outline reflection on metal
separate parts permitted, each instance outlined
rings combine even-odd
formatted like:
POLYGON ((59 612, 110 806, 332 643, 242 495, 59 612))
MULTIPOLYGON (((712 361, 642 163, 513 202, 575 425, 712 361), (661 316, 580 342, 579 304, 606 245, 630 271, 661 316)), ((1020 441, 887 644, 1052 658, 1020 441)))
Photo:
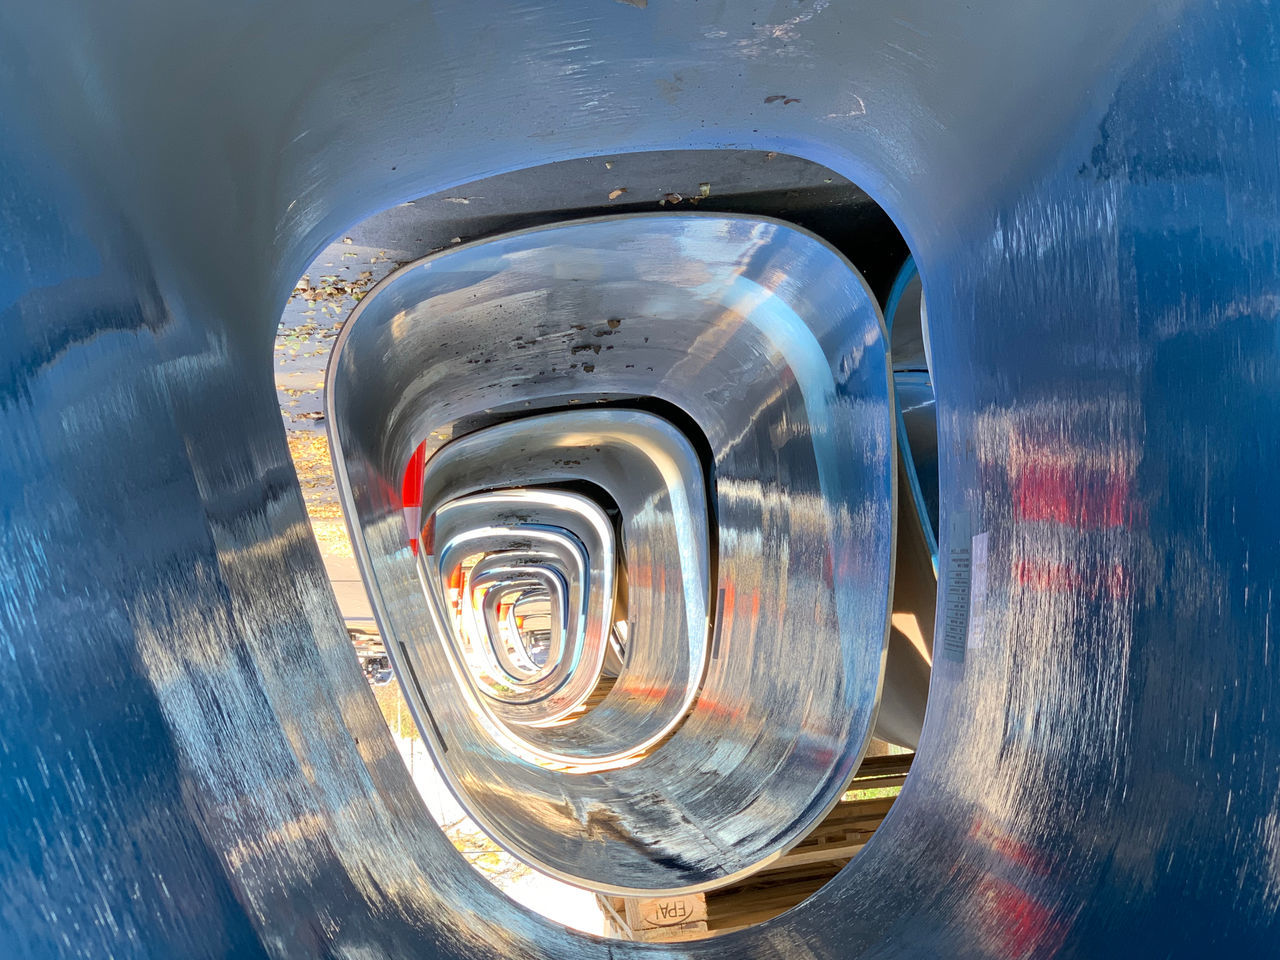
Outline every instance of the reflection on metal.
POLYGON ((885 667, 885 682, 877 729, 879 736, 892 743, 915 748, 919 746, 933 663, 934 624, 937 595, 936 535, 938 492, 937 459, 937 431, 929 354, 929 337, 921 291, 921 280, 910 257, 897 275, 884 307, 890 342, 899 453, 898 481, 899 486, 897 542, 891 628, 885 667))
MULTIPOLYGON (((476 2, 388 2, 308 4, 308 22, 352 26, 300 32, 297 3, 46 2, 0 5, 0 768, 0 944, 13 957, 462 958, 922 958, 1270 956, 1280 940, 1280 767, 1277 744, 1280 529, 1268 479, 1280 457, 1276 148, 1278 55, 1274 4, 1120 0, 738 4, 528 2, 478 17, 476 2), (489 173, 585 157, 601 172, 621 151, 723 147, 805 153, 868 188, 903 227, 928 281, 941 466, 939 573, 977 617, 936 665, 918 762, 890 816, 855 862, 809 901, 763 928, 670 950, 574 935, 508 901, 475 874, 428 819, 357 668, 316 553, 284 441, 267 352, 282 302, 312 256, 370 214, 430 192, 479 203, 462 185, 489 173), (985 534, 986 578, 951 577, 985 534)), ((370 554, 411 570, 379 584, 387 608, 423 600, 385 452, 410 450, 419 413, 371 409, 390 435, 348 455, 353 495, 376 507, 361 523, 370 554)), ((734 473, 716 470, 721 546, 776 542, 779 524, 802 525, 821 498, 786 501, 735 460, 734 437, 706 435, 734 473)), ((788 758, 738 716, 704 766, 731 769, 737 753, 788 758)), ((797 651, 829 659, 795 610, 761 606, 761 621, 797 651)), ((715 383, 691 359, 674 384, 727 393, 747 412, 766 399, 761 383, 715 383)), ((502 384, 473 364, 468 432, 503 410, 502 384)), ((506 353, 546 358, 548 402, 576 338, 506 353)), ((832 676, 813 663, 784 693, 792 718, 832 676)), ((774 452, 797 446, 788 420, 741 439, 774 452)), ((750 592, 719 597, 723 558, 708 605, 747 620, 750 592)), ((450 340, 441 336, 390 392, 408 392, 450 340)), ((807 761, 821 766, 830 742, 798 724, 807 761)), ((367 351, 356 381, 381 379, 388 352, 367 351)), ((726 778, 731 793, 759 771, 752 759, 726 778)), ((631 186, 619 161, 598 195, 631 186)), ((763 795, 755 823, 787 825, 763 795)), ((673 258, 686 282, 703 268, 693 255, 673 258)), ((657 192, 619 197, 656 206, 657 192)), ((831 571, 843 586, 866 571, 831 571)))
MULTIPOLYGON (((430 517, 437 504, 497 486, 521 486, 523 497, 548 500, 570 496, 599 515, 588 583, 595 584, 602 613, 591 627, 591 656, 572 660, 576 707, 598 687, 611 662, 600 652, 619 621, 627 624, 628 641, 624 658, 608 673, 617 678, 599 706, 603 712, 568 728, 557 728, 554 737, 525 741, 540 757, 564 764, 615 763, 631 760, 666 736, 684 717, 704 677, 708 634, 710 557, 707 490, 699 457, 683 434, 664 419, 635 409, 573 410, 521 418, 474 432, 442 447, 425 464, 422 483, 423 517, 430 517), (554 485, 585 483, 604 493, 620 516, 617 537, 598 507, 581 495, 550 492, 554 485), (626 583, 625 611, 614 585, 616 576, 626 583)), ((561 719, 572 707, 544 715, 543 722, 561 719)), ((425 664, 447 685, 447 674, 436 664, 425 664)), ((476 516, 478 524, 489 520, 482 509, 476 516)), ((424 563, 432 563, 431 550, 424 551, 424 563)), ((580 587, 566 572, 572 591, 580 587)), ((424 545, 439 537, 423 535, 424 545)))
MULTIPOLYGON (((604 512, 587 498, 565 492, 515 489, 429 503, 419 554, 431 617, 441 644, 433 662, 440 677, 461 677, 473 694, 481 695, 483 708, 501 721, 528 724, 550 723, 577 709, 593 690, 605 657, 612 620, 615 557, 612 526, 604 512), (550 617, 563 625, 550 631, 553 639, 545 666, 505 667, 524 645, 508 643, 494 630, 498 609, 489 605, 490 577, 508 577, 522 563, 541 585, 548 601, 563 588, 564 603, 553 606, 550 617)), ((491 594, 499 602, 504 596, 502 587, 491 594)))
POLYGON ((690 214, 622 217, 526 231, 441 254, 395 273, 363 300, 335 348, 329 375, 330 417, 354 535, 399 670, 407 681, 443 772, 476 821, 516 854, 556 875, 609 892, 694 889, 724 882, 777 855, 802 838, 842 794, 874 725, 886 637, 892 555, 894 452, 887 358, 880 315, 858 273, 822 241, 776 221, 690 214), (473 578, 492 558, 504 590, 512 590, 510 560, 550 567, 548 540, 566 531, 586 548, 583 563, 554 562, 568 589, 569 625, 562 650, 538 681, 513 678, 502 662, 517 650, 473 578), (400 505, 374 493, 392 489, 412 451, 425 440, 419 557, 430 602, 420 593, 412 556, 386 526, 400 505), (626 647, 615 680, 604 675, 604 650, 615 619, 627 622, 626 647), (616 533, 583 522, 591 494, 600 490, 618 515, 616 533), (656 403, 681 411, 697 438, 641 407, 656 403), (626 585, 625 618, 612 615, 614 567, 626 585), (709 446, 708 473, 695 445, 709 446))
POLYGON ((936 571, 939 522, 937 428, 929 331, 921 280, 913 258, 909 258, 896 279, 886 303, 885 314, 890 337, 900 447, 905 463, 910 496, 919 514, 936 571))
POLYGON ((483 630, 507 680, 515 684, 536 683, 561 663, 565 655, 564 634, 568 626, 567 587, 563 575, 555 569, 524 560, 512 562, 501 553, 485 558, 467 579, 467 587, 483 611, 481 623, 471 625, 472 630, 483 630))

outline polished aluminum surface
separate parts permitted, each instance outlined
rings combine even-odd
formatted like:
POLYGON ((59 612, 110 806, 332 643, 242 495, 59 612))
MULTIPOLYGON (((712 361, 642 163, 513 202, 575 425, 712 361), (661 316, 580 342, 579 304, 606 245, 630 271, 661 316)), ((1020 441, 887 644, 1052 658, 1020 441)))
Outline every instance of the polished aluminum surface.
MULTIPOLYGON (((645 892, 702 889, 744 874, 801 840, 843 793, 874 727, 887 634, 893 553, 895 458, 887 354, 880 312, 858 273, 828 245, 786 224, 755 218, 678 214, 618 217, 526 231, 443 253, 395 272, 367 296, 344 328, 329 364, 328 399, 336 462, 352 532, 389 646, 443 772, 471 816, 503 845, 549 873, 598 890, 645 892), (483 504, 517 495, 534 503, 569 496, 553 486, 586 482, 603 492, 620 513, 618 544, 601 535, 585 543, 592 568, 625 570, 627 642, 620 672, 598 705, 569 718, 601 680, 609 623, 587 624, 592 654, 564 661, 570 679, 548 676, 546 697, 499 684, 475 656, 441 656, 450 649, 491 650, 494 637, 470 639, 446 622, 439 596, 468 558, 510 553, 518 536, 539 523, 581 529, 535 512, 501 518, 504 534, 495 539, 483 504), (421 442, 425 443, 420 560, 434 608, 429 614, 403 537, 385 538, 382 518, 402 512, 388 492, 421 442), (509 715, 542 721, 533 729, 502 728, 498 710, 458 685, 467 672, 494 690, 509 715), (636 407, 664 403, 690 420, 697 442, 665 420, 636 407), (708 445, 712 472, 705 473, 693 446, 708 445), (470 518, 446 517, 465 503, 470 518)), ((573 593, 576 574, 560 567, 573 593)))
POLYGON ((478 606, 482 612, 479 622, 473 619, 468 628, 482 631, 508 683, 522 685, 536 683, 554 671, 569 653, 565 648, 565 632, 568 628, 568 588, 564 576, 556 568, 499 552, 477 563, 466 580, 471 595, 470 612, 473 618, 478 606))
POLYGON ((595 679, 603 665, 613 623, 614 537, 608 517, 588 498, 567 492, 513 489, 460 497, 430 505, 419 553, 426 604, 439 643, 428 656, 440 678, 460 679, 471 691, 484 697, 476 706, 502 721, 529 724, 554 722, 580 706, 595 687, 595 679), (473 574, 485 577, 489 559, 533 562, 546 576, 557 578, 565 587, 564 607, 555 612, 566 630, 546 671, 535 669, 514 682, 502 665, 507 655, 496 651, 497 637, 490 631, 473 574))
MULTIPOLYGON (((703 680, 708 640, 710 555, 707 490, 699 458, 682 433, 664 419, 635 409, 570 411, 526 417, 482 429, 445 445, 424 464, 421 502, 426 517, 438 502, 499 485, 591 484, 604 493, 620 515, 618 537, 593 556, 593 566, 607 568, 592 575, 613 612, 595 628, 602 634, 615 633, 621 623, 628 637, 624 663, 612 664, 606 656, 583 664, 576 681, 593 690, 603 668, 616 678, 596 713, 571 729, 557 730, 556 745, 543 741, 542 756, 566 764, 627 762, 658 742, 682 720, 703 680), (624 590, 614 593, 615 566, 626 577, 624 590)), ((422 669, 443 678, 429 661, 422 669)))
POLYGON ((935 401, 930 372, 929 337, 920 276, 911 257, 897 273, 884 305, 890 346, 899 457, 899 493, 893 610, 880 712, 877 718, 877 735, 891 743, 914 748, 919 746, 933 665, 937 598, 937 510, 939 485, 935 401))
POLYGON ((1120 0, 851 3, 620 3, 572 0, 489 7, 472 2, 319 1, 206 4, 153 0, 118 5, 51 0, 0 5, 0 893, 0 939, 9 957, 464 958, 954 958, 1271 956, 1280 937, 1280 754, 1276 734, 1280 523, 1268 482, 1280 457, 1275 89, 1280 85, 1274 4, 1120 0), (807 903, 761 928, 689 945, 610 943, 568 932, 507 900, 473 872, 428 818, 352 657, 291 470, 270 375, 270 341, 287 293, 316 253, 374 212, 496 172, 624 150, 732 147, 806 154, 864 185, 904 228, 926 281, 940 421, 942 581, 960 562, 966 524, 988 538, 982 631, 964 631, 935 670, 920 755, 894 811, 856 861, 807 903))
POLYGON ((922 294, 922 282, 913 259, 908 259, 896 278, 885 305, 886 322, 890 336, 900 448, 909 481, 909 495, 920 517, 936 572, 939 523, 939 493, 936 400, 931 374, 932 362, 926 306, 922 294))

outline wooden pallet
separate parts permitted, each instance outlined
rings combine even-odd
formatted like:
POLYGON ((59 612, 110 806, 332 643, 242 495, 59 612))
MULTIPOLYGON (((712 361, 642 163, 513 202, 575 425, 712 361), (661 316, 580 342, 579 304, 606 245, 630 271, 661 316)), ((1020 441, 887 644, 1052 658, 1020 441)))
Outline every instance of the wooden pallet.
POLYGON ((742 881, 707 893, 657 898, 597 897, 606 918, 606 934, 624 939, 667 942, 694 939, 728 932, 766 921, 792 908, 820 889, 860 851, 890 810, 895 797, 867 794, 901 786, 910 770, 913 753, 865 758, 844 796, 808 837, 742 881))

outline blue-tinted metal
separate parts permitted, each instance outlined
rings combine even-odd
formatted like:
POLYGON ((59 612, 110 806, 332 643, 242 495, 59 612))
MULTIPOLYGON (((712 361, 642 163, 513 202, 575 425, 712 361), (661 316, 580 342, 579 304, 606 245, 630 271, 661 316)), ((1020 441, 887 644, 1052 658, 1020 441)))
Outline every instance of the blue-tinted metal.
POLYGON ((269 344, 281 302, 313 252, 372 210, 495 171, 610 150, 737 145, 809 155, 864 184, 903 225, 927 282, 939 403, 944 581, 973 534, 986 535, 987 564, 953 659, 938 659, 920 760, 892 815, 852 866, 807 904, 758 930, 671 949, 698 957, 1272 956, 1280 930, 1280 748, 1275 640, 1280 528, 1269 483, 1280 453, 1277 41, 1274 9, 1263 3, 985 3, 636 5, 564 0, 484 10, 469 2, 336 4, 230 3, 50 3, 0 6, 0 827, 0 942, 8 956, 398 956, 623 957, 654 950, 575 937, 514 907, 469 872, 427 819, 355 665, 307 529, 271 390, 269 344))

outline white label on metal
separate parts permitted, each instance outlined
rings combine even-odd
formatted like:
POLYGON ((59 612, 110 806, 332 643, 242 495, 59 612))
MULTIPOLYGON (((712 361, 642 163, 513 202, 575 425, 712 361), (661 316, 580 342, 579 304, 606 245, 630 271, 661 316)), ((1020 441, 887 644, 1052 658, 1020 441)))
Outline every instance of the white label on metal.
POLYGON ((971 542, 971 582, 969 604, 968 649, 981 649, 985 643, 988 552, 988 531, 973 535, 971 542))
POLYGON ((958 512, 951 516, 948 523, 949 531, 943 581, 941 585, 943 614, 942 633, 942 649, 944 657, 955 662, 963 663, 967 645, 968 617, 970 606, 971 525, 968 513, 958 512))

